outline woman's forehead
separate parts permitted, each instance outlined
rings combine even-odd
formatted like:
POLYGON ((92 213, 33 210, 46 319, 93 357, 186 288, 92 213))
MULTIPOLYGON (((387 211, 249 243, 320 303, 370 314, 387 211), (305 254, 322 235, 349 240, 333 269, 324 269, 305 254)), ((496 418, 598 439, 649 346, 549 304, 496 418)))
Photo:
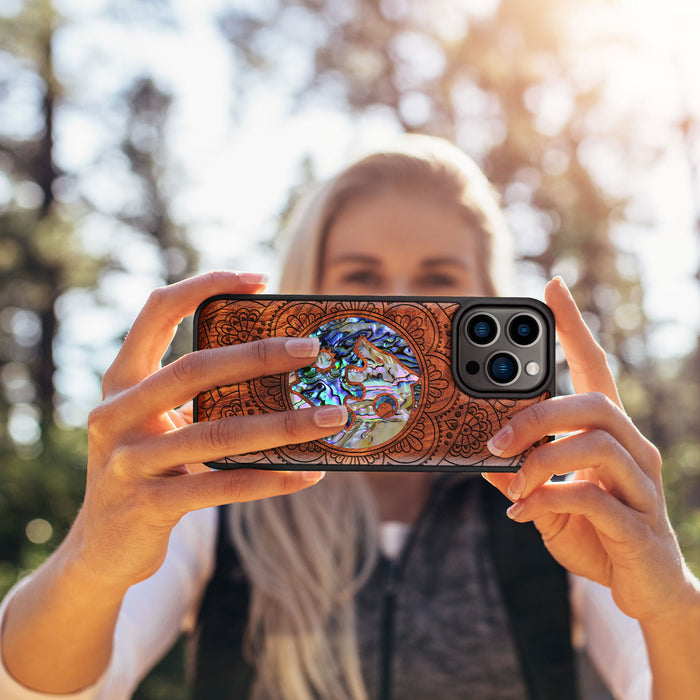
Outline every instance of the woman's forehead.
POLYGON ((339 212, 328 231, 325 247, 326 262, 368 259, 379 259, 389 255, 417 255, 433 264, 442 264, 456 258, 462 258, 460 251, 472 253, 474 233, 456 206, 449 207, 432 197, 391 191, 350 202, 339 212))

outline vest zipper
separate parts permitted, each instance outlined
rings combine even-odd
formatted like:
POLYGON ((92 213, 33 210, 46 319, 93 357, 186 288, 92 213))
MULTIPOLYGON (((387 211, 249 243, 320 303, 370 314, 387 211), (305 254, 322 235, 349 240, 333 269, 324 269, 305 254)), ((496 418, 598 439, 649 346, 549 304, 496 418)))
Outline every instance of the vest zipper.
POLYGON ((398 567, 395 561, 388 561, 388 574, 385 586, 382 611, 380 669, 380 700, 390 700, 392 691, 392 671, 391 666, 393 654, 394 628, 394 618, 396 602, 396 588, 398 581, 398 567))
POLYGON ((432 484, 426 502, 414 524, 403 550, 399 557, 398 561, 387 559, 387 575, 384 587, 381 624, 379 683, 379 700, 391 700, 392 690, 392 663, 394 650, 395 614, 398 589, 408 560, 418 534, 422 530, 430 512, 434 509, 444 490, 445 480, 437 478, 432 484))

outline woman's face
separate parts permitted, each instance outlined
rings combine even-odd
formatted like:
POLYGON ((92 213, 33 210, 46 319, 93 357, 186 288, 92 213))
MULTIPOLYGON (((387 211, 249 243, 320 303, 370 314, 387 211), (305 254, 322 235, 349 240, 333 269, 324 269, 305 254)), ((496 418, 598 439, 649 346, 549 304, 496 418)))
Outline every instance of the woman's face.
POLYGON ((477 261, 477 249, 474 232, 455 210, 412 190, 407 192, 391 191, 375 196, 350 201, 336 218, 328 233, 322 263, 319 293, 350 295, 453 295, 480 296, 486 294, 477 261))

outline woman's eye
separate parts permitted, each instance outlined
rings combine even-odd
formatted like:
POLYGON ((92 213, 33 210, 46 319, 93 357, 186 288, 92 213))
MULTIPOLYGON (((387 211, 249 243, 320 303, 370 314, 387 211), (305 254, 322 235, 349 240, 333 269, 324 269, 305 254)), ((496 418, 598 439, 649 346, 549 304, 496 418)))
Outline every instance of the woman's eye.
POLYGON ((377 273, 371 270, 356 270, 345 274, 342 276, 341 281, 346 284, 369 288, 376 288, 380 286, 382 282, 381 276, 377 273))
POLYGON ((452 275, 444 273, 433 273, 421 276, 417 282, 419 287, 426 290, 435 289, 446 289, 457 288, 461 286, 457 278, 452 275))

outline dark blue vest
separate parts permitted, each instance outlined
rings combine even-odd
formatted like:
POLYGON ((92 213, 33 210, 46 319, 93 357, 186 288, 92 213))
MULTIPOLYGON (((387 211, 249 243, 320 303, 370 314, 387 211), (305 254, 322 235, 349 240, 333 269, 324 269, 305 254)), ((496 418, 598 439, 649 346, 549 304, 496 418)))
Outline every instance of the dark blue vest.
MULTIPOLYGON (((571 641, 570 612, 566 573, 547 552, 534 525, 513 523, 503 513, 510 503, 490 485, 480 482, 478 487, 483 489, 488 538, 488 549, 507 615, 524 683, 530 700, 573 700, 577 698, 575 663, 571 641)), ((225 508, 220 508, 215 572, 205 592, 194 637, 194 700, 243 700, 249 697, 255 671, 244 659, 241 651, 249 607, 249 586, 228 533, 225 508)), ((438 515, 451 512, 448 500, 464 498, 464 489, 476 487, 475 480, 456 480, 442 499, 438 515)), ((389 700, 391 693, 390 660, 382 664, 379 700, 389 700)), ((441 526, 448 529, 451 525, 447 519, 441 526)), ((384 648, 382 655, 391 654, 391 649, 384 648)))

